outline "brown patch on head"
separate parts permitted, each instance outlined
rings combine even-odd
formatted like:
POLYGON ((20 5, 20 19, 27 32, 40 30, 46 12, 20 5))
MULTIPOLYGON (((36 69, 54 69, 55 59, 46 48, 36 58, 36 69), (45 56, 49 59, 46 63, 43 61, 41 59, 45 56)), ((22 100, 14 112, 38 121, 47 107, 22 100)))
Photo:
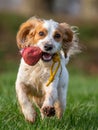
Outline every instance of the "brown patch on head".
POLYGON ((62 31, 59 30, 61 29, 56 29, 53 35, 53 39, 54 37, 55 41, 60 42, 62 42, 62 31))
POLYGON ((41 23, 36 27, 35 31, 35 35, 33 41, 34 44, 36 44, 39 40, 44 39, 47 35, 48 32, 47 31, 43 26, 43 23, 41 23))
POLYGON ((65 57, 67 57, 67 53, 72 44, 73 34, 73 33, 69 25, 65 23, 61 23, 60 22, 59 27, 62 32, 62 47, 65 54, 65 57))
POLYGON ((38 25, 43 23, 44 22, 40 19, 38 19, 34 17, 32 18, 31 18, 21 25, 19 30, 17 34, 16 41, 17 39, 17 44, 19 48, 23 48, 27 46, 30 46, 32 43, 33 38, 35 34, 35 29, 37 25, 38 27, 38 25))
POLYGON ((73 33, 69 25, 65 23, 60 23, 60 29, 62 30, 63 34, 63 40, 66 42, 71 42, 73 38, 73 33))

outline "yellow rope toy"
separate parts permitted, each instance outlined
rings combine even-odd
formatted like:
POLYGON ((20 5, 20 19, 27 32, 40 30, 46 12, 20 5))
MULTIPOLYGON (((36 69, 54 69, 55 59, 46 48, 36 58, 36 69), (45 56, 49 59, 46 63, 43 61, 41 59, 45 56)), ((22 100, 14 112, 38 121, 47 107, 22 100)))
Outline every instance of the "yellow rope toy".
POLYGON ((60 56, 57 52, 53 57, 53 61, 50 71, 50 76, 47 83, 46 84, 47 88, 52 81, 53 81, 56 74, 60 66, 60 56), (53 70, 55 63, 59 63, 58 64, 55 70, 54 69, 54 73, 53 70))

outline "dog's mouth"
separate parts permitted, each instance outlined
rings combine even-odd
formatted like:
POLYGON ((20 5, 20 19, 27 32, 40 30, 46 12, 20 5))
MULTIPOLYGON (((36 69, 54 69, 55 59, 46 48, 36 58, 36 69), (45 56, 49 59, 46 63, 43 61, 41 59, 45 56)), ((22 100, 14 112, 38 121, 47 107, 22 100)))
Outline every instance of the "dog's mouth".
POLYGON ((53 54, 48 54, 50 53, 43 52, 42 55, 42 60, 47 62, 52 60, 53 54))

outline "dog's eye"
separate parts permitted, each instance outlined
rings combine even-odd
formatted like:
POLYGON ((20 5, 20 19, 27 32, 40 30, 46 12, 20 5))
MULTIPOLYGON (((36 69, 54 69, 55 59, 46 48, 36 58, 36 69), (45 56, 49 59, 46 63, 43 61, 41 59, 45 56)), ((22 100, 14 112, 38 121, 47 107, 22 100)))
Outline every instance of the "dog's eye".
POLYGON ((54 38, 58 38, 57 39, 61 38, 61 35, 58 33, 54 35, 54 38))
POLYGON ((40 31, 39 34, 39 36, 44 36, 44 32, 42 31, 40 31))

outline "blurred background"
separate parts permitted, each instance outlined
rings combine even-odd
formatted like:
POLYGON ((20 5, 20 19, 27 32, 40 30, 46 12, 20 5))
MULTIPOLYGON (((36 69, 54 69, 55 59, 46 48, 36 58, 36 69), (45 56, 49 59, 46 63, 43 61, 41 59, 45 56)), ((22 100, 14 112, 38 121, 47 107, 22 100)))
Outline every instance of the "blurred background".
POLYGON ((78 26, 80 35, 79 34, 80 43, 83 48, 81 53, 80 54, 73 57, 72 58, 68 66, 69 69, 72 69, 76 71, 78 70, 86 74, 93 75, 97 75, 98 73, 98 0, 0 0, 0 73, 6 72, 9 71, 17 71, 19 63, 20 55, 19 56, 19 51, 16 44, 16 35, 20 25, 30 17, 32 16, 36 16, 47 19, 53 19, 59 22, 67 22, 68 24, 78 26))
MULTIPOLYGON (((0 0, 0 130, 30 130, 37 129, 41 130, 45 128, 52 129, 59 129, 63 128, 67 130, 98 130, 98 0, 0 0), (53 19, 59 22, 66 22, 71 25, 78 26, 80 35, 79 33, 80 44, 82 47, 82 52, 79 54, 71 57, 69 64, 67 66, 70 76, 68 94, 67 100, 68 100, 66 112, 64 116, 63 120, 59 121, 55 120, 55 118, 52 120, 46 120, 42 123, 39 118, 35 124, 36 125, 27 124, 25 121, 18 108, 18 105, 16 97, 15 86, 15 82, 18 69, 21 56, 20 56, 18 48, 16 42, 16 35, 20 25, 32 16, 37 16, 46 19, 53 19)), ((37 117, 40 118, 40 116, 37 117)))

